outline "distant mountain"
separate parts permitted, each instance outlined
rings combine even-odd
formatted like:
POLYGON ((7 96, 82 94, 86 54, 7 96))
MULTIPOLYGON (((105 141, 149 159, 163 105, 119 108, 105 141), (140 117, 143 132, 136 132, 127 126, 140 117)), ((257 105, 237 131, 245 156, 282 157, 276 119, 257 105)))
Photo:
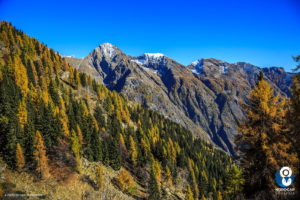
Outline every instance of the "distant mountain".
POLYGON ((65 59, 79 70, 93 76, 98 81, 105 84, 109 89, 117 91, 131 100, 138 102, 145 106, 157 111, 192 131, 195 137, 200 137, 212 142, 227 152, 234 153, 234 135, 238 134, 236 127, 236 121, 243 119, 244 115, 239 104, 239 100, 246 101, 250 90, 255 84, 259 70, 263 71, 268 81, 276 91, 284 95, 288 95, 293 73, 285 72, 283 68, 274 67, 268 68, 262 68, 243 62, 232 64, 212 58, 208 59, 200 59, 187 66, 181 64, 160 53, 146 53, 137 57, 132 57, 124 53, 117 47, 108 43, 100 45, 87 56, 82 59, 70 58, 65 59))

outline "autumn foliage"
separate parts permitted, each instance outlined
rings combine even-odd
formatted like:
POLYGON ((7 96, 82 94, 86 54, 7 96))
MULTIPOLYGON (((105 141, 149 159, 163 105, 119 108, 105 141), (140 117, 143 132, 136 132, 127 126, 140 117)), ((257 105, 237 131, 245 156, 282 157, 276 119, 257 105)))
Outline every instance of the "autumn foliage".
POLYGON ((21 171, 25 164, 25 160, 24 156, 23 151, 19 143, 17 144, 16 155, 16 164, 18 171, 21 171))
POLYGON ((131 177, 127 171, 121 171, 116 179, 116 183, 118 187, 119 187, 121 191, 126 192, 130 191, 134 187, 134 183, 131 177))
POLYGON ((103 175, 103 171, 101 166, 98 166, 96 169, 96 177, 97 175, 96 179, 97 185, 100 191, 103 189, 104 182, 103 175))
POLYGON ((280 94, 275 95, 273 90, 268 83, 261 75, 259 80, 254 88, 250 93, 249 98, 249 104, 243 104, 247 117, 243 122, 239 124, 239 129, 242 134, 236 137, 236 142, 239 144, 238 149, 241 153, 241 165, 244 169, 244 174, 246 178, 245 183, 247 187, 247 195, 251 196, 254 195, 258 198, 263 198, 267 196, 273 196, 274 194, 273 190, 276 186, 274 176, 277 170, 284 166, 295 166, 297 159, 296 154, 291 151, 292 146, 287 129, 287 100, 279 95, 280 94))
POLYGON ((36 134, 34 142, 34 159, 36 162, 36 170, 41 178, 47 178, 50 176, 49 172, 48 163, 48 159, 46 155, 46 152, 43 140, 41 135, 39 131, 36 131, 36 134))
POLYGON ((188 183, 186 191, 185 200, 194 200, 193 193, 192 193, 190 185, 188 183))

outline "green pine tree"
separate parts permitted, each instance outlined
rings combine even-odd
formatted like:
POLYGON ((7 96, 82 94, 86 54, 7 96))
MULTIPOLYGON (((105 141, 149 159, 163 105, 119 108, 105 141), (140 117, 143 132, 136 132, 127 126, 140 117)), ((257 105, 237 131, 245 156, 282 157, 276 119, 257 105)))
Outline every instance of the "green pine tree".
POLYGON ((159 187, 154 173, 152 169, 150 175, 150 180, 148 188, 149 190, 149 199, 152 200, 159 200, 161 197, 159 187))

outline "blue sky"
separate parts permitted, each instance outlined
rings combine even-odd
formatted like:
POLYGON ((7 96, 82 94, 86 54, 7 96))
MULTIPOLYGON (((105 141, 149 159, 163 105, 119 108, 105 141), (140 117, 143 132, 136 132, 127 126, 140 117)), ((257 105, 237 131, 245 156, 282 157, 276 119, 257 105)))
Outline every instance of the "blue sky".
POLYGON ((182 1, 146 0, 133 1, 129 0, 117 1, 101 0, 95 1, 83 0, 61 1, 53 0, 49 1, 43 0, 0 0, 0 20, 6 20, 25 32, 29 35, 35 37, 57 51, 66 55, 74 55, 78 57, 86 56, 101 43, 109 42, 117 46, 127 54, 134 56, 147 52, 161 52, 183 64, 188 64, 197 59, 212 57, 233 63, 239 61, 245 61, 262 67, 273 66, 281 66, 289 70, 296 66, 291 57, 300 54, 300 0, 216 0, 194 1, 186 0, 182 1))

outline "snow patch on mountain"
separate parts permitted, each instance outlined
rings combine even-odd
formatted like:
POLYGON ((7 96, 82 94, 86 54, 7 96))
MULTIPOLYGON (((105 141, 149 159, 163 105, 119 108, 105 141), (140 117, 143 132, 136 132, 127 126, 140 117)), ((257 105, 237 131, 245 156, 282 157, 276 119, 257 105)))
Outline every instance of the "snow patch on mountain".
POLYGON ((111 59, 113 57, 117 54, 115 48, 115 46, 109 43, 105 43, 103 44, 102 44, 94 50, 96 50, 96 51, 101 53, 103 56, 111 59))
POLYGON ((222 73, 223 74, 228 72, 228 68, 226 64, 224 63, 219 67, 220 73, 222 73))
POLYGON ((146 53, 143 55, 147 58, 145 59, 152 60, 157 60, 162 58, 163 56, 164 58, 164 55, 160 53, 146 53))
POLYGON ((143 55, 138 57, 137 59, 133 59, 132 61, 142 65, 145 65, 149 63, 159 63, 163 58, 164 60, 165 55, 160 53, 144 53, 143 55))
POLYGON ((58 53, 60 54, 59 55, 63 58, 75 58, 75 55, 68 56, 63 54, 58 53))
POLYGON ((138 64, 143 65, 145 64, 145 60, 139 59, 133 59, 130 61, 132 61, 138 64))
POLYGON ((193 73, 194 74, 201 74, 203 71, 203 61, 204 60, 200 59, 198 60, 197 60, 191 63, 191 65, 195 68, 191 69, 192 74, 193 73))
POLYGON ((202 59, 199 59, 195 61, 190 64, 195 67, 196 66, 202 63, 203 63, 202 59))

